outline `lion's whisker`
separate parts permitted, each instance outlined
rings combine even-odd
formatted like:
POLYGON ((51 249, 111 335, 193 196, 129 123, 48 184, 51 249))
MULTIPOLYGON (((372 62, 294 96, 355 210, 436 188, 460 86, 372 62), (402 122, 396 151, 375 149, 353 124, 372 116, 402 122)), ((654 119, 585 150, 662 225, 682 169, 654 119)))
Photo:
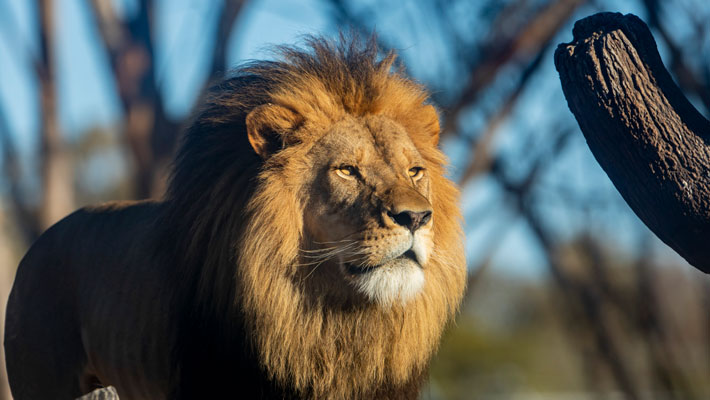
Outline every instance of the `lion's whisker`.
POLYGON ((330 258, 335 255, 349 250, 351 248, 356 245, 355 243, 339 247, 331 248, 319 254, 306 254, 302 255, 302 257, 311 259, 315 259, 330 258))
POLYGON ((323 242, 315 241, 312 243, 324 245, 325 244, 338 244, 348 242, 355 242, 358 240, 352 239, 339 239, 341 240, 331 241, 327 241, 323 242))
POLYGON ((333 246, 320 249, 299 249, 299 251, 306 253, 321 253, 330 251, 350 246, 354 245, 357 243, 354 241, 350 242, 352 243, 348 243, 343 246, 333 246))
POLYGON ((314 260, 306 263, 299 263, 298 266, 307 266, 317 264, 319 265, 324 262, 329 260, 342 253, 347 252, 357 245, 356 243, 351 243, 344 246, 329 249, 327 253, 312 255, 303 255, 304 258, 308 258, 314 260))
POLYGON ((314 266, 311 270, 304 278, 304 280, 307 280, 315 271, 318 267, 326 261, 327 260, 324 260, 314 266))

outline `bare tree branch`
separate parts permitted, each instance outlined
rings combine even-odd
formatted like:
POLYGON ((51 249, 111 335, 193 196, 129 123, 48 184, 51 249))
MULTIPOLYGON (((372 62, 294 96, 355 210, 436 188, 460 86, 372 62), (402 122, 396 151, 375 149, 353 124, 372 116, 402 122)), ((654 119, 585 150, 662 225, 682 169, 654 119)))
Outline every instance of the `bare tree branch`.
POLYGON ((41 149, 40 153, 42 177, 42 198, 39 213, 39 220, 40 228, 44 230, 63 217, 74 208, 73 172, 70 159, 63 144, 59 126, 56 93, 54 68, 55 60, 52 39, 54 35, 54 25, 53 0, 39 0, 38 5, 40 16, 39 24, 40 38, 40 47, 38 79, 40 91, 39 95, 41 107, 41 149))
MULTIPOLYGON (((117 16, 110 1, 92 0, 91 4, 96 23, 108 55, 125 116, 124 135, 136 161, 136 197, 155 197, 163 192, 167 166, 176 142, 181 121, 174 121, 167 116, 163 99, 156 80, 153 37, 154 33, 153 0, 142 0, 138 2, 138 11, 124 22, 117 16)), ((218 22, 212 61, 209 68, 207 82, 221 77, 225 69, 227 45, 232 28, 245 3, 241 0, 225 0, 218 22)))
POLYGON ((657 30, 661 37, 668 47, 670 54, 670 68, 674 73, 681 88, 690 93, 696 94, 701 101, 706 111, 710 112, 710 81, 697 75, 689 65, 685 62, 682 49, 672 37, 670 33, 660 21, 660 4, 658 0, 645 0, 643 1, 649 16, 649 25, 657 30))
POLYGON ((693 385, 689 383, 683 374, 674 373, 674 369, 678 371, 684 362, 675 354, 674 350, 679 344, 670 339, 667 330, 672 327, 666 326, 660 318, 661 303, 653 283, 658 281, 649 256, 650 252, 648 241, 646 239, 645 250, 637 261, 635 266, 637 290, 633 313, 627 313, 628 320, 634 323, 639 332, 639 336, 644 339, 651 362, 650 363, 655 380, 663 389, 670 393, 678 393, 680 399, 694 399, 698 397, 694 390, 693 385))
POLYGON ((483 46, 485 55, 479 64, 473 67, 467 84, 458 97, 447 109, 447 118, 442 130, 443 135, 454 131, 460 114, 468 105, 476 101, 482 89, 489 85, 497 75, 501 67, 519 57, 523 58, 532 57, 546 47, 558 31, 580 5, 584 3, 584 0, 560 0, 552 2, 544 7, 512 36, 501 41, 498 37, 492 39, 483 46))
POLYGON ((212 59, 209 70, 207 82, 213 81, 222 77, 227 66, 227 47, 232 30, 235 23, 246 3, 244 0, 224 0, 223 8, 218 22, 212 59))
POLYGON ((575 307, 580 307, 585 321, 586 332, 593 335, 597 353, 610 368, 612 375, 620 389, 631 399, 641 399, 639 391, 631 376, 628 366, 616 340, 602 312, 602 307, 597 297, 588 285, 580 284, 574 281, 568 276, 560 259, 555 241, 548 232, 540 218, 531 207, 528 189, 536 178, 546 157, 540 157, 523 183, 514 183, 508 180, 498 168, 494 168, 493 172, 499 181, 514 198, 521 214, 525 219, 541 246, 547 259, 548 267, 555 282, 567 299, 562 310, 569 320, 578 320, 573 316, 575 307))
POLYGON ((472 147, 472 154, 471 161, 464 171, 460 183, 463 185, 471 179, 484 172, 490 167, 491 157, 491 147, 495 134, 500 126, 511 113, 528 84, 533 74, 537 70, 541 63, 549 45, 549 42, 539 51, 537 55, 523 71, 512 93, 510 93, 504 103, 497 111, 493 117, 489 119, 488 124, 478 140, 475 141, 472 147))
POLYGON ((136 166, 135 177, 137 198, 149 197, 156 194, 153 190, 156 164, 153 146, 153 137, 158 127, 165 129, 162 125, 168 125, 159 92, 156 86, 153 45, 152 16, 153 4, 152 0, 139 0, 137 12, 125 21, 120 20, 110 2, 99 0, 91 0, 91 4, 95 20, 109 58, 117 90, 124 112, 124 136, 134 157, 136 166))
POLYGON ((11 204, 14 210, 12 214, 20 231, 22 232, 25 243, 32 243, 38 236, 41 230, 37 217, 36 210, 30 208, 24 198, 22 192, 22 182, 20 165, 17 148, 11 134, 10 127, 4 112, 4 108, 0 105, 0 148, 2 148, 3 170, 9 186, 11 204))
POLYGON ((562 307, 563 315, 571 321, 583 321, 584 325, 570 333, 576 336, 580 330, 592 336, 597 354, 609 368, 612 376, 619 388, 631 399, 640 399, 641 395, 638 387, 625 360, 622 350, 605 314, 603 305, 593 286, 583 282, 577 282, 569 276, 559 256, 558 243, 533 208, 531 192, 545 165, 564 149, 573 131, 568 131, 558 137, 547 152, 540 154, 524 178, 516 182, 510 179, 506 174, 498 158, 491 165, 491 174, 511 197, 518 211, 527 223, 541 247, 546 258, 550 273, 566 300, 562 307))
POLYGON ((689 103, 663 66, 651 33, 641 20, 632 15, 600 13, 575 23, 573 43, 559 45, 555 55, 555 61, 569 106, 576 118, 595 157, 631 208, 652 231, 693 265, 703 271, 710 272, 710 189, 710 123, 689 103))

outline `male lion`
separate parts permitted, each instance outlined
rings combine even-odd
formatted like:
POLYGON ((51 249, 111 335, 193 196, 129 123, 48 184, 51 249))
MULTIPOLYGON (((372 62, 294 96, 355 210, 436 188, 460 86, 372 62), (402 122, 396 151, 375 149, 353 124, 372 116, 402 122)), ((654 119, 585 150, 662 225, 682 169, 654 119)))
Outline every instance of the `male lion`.
POLYGON ((308 49, 280 48, 281 61, 253 62, 214 89, 187 132, 176 159, 168 193, 163 201, 116 203, 79 210, 49 229, 32 247, 20 265, 9 302, 5 342, 11 389, 17 399, 73 398, 101 386, 113 385, 123 399, 294 398, 333 399, 415 398, 444 328, 459 304, 466 281, 456 189, 445 177, 445 158, 437 148, 439 126, 436 112, 423 89, 392 68, 394 55, 379 58, 375 42, 313 40, 308 40, 308 49))

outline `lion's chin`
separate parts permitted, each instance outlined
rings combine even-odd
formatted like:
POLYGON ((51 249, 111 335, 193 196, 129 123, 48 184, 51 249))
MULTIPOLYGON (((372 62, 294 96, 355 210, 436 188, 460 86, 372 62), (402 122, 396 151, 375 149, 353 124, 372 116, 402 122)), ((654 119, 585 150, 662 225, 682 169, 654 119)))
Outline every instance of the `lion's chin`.
POLYGON ((367 268, 345 267, 350 275, 349 281, 354 285, 355 289, 374 303, 382 307, 388 308, 396 303, 405 304, 414 298, 421 291, 425 280, 423 271, 419 263, 407 256, 401 256, 377 267, 367 268))

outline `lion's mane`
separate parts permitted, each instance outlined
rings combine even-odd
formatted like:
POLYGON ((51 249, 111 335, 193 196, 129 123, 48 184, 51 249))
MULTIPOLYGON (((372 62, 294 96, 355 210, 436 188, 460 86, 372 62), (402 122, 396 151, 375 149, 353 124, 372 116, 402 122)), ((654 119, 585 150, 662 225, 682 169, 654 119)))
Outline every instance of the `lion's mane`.
MULTIPOLYGON (((170 245, 179 251, 177 280, 191 305, 191 316, 183 328, 195 331, 191 340, 205 339, 213 321, 235 320, 240 337, 223 339, 240 342, 250 350, 267 376, 279 385, 300 395, 318 398, 388 397, 407 383, 422 378, 446 324, 452 318, 464 291, 465 273, 456 187, 444 177, 446 160, 431 137, 438 137, 438 121, 425 111, 427 95, 424 89, 393 69, 394 54, 380 58, 374 40, 364 43, 346 40, 331 42, 311 37, 306 50, 289 47, 279 48, 280 60, 255 62, 238 69, 233 76, 214 88, 186 134, 177 157, 167 197, 166 223, 174 227, 170 245), (421 294, 405 305, 396 304, 387 309, 370 304, 330 304, 330 299, 308 291, 308 286, 293 279, 303 236, 304 197, 302 176, 308 169, 304 155, 310 142, 315 142, 327 127, 347 114, 356 115, 379 114, 390 118, 405 127, 424 159, 431 178, 434 214, 434 251, 426 271, 426 283, 421 294), (245 117, 253 108, 268 103, 279 104, 301 115, 310 135, 304 143, 278 151, 265 162, 254 153, 247 140, 245 117), (367 392, 373 387, 380 387, 379 392, 367 392)), ((234 331, 222 329, 228 337, 234 331)))

